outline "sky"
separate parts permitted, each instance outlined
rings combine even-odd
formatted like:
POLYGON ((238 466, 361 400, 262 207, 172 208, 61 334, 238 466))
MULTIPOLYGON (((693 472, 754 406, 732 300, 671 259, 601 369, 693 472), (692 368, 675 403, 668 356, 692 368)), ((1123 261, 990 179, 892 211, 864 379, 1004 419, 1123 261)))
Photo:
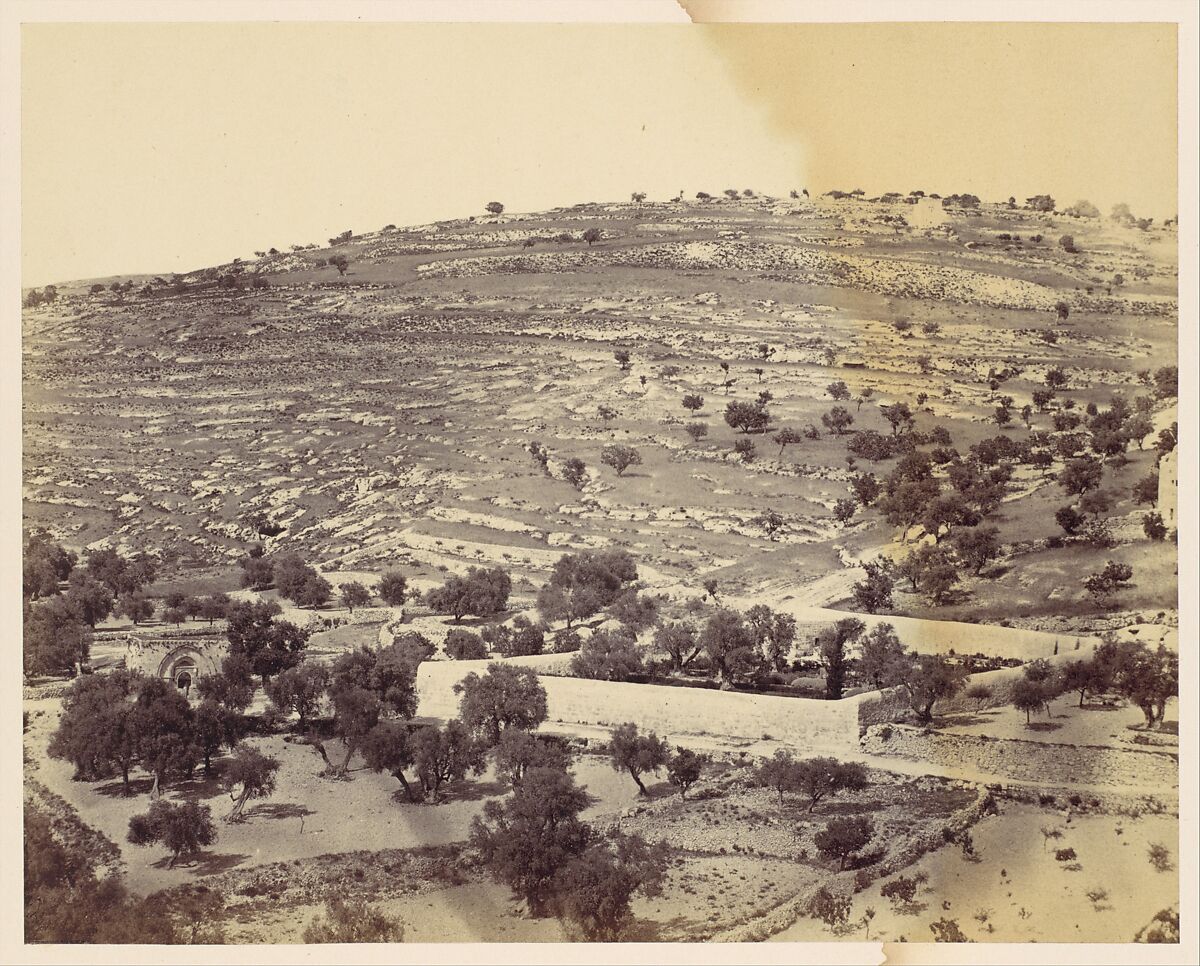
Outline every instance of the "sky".
POLYGON ((1106 211, 1118 200, 1159 219, 1176 214, 1176 28, 1158 25, 861 24, 857 25, 164 24, 26 24, 22 29, 22 275, 25 286, 111 275, 183 271, 337 234, 479 214, 491 199, 518 213, 586 201, 624 200, 637 189, 656 199, 735 187, 783 196, 790 188, 974 193, 988 201, 1048 192, 1065 204, 1087 197, 1106 211))

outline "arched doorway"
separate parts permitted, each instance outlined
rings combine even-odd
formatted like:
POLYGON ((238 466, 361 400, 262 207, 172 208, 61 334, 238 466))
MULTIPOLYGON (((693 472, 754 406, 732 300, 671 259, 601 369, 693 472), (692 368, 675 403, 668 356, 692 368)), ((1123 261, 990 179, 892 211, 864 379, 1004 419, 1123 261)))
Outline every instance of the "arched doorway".
POLYGON ((183 692, 185 698, 190 697, 190 691, 197 678, 197 668, 195 662, 189 657, 185 657, 177 661, 172 669, 171 675, 177 688, 183 692))
POLYGON ((163 680, 171 682, 189 701, 203 675, 217 673, 225 653, 225 646, 209 641, 195 642, 164 639, 161 643, 170 647, 157 662, 157 676, 163 680))

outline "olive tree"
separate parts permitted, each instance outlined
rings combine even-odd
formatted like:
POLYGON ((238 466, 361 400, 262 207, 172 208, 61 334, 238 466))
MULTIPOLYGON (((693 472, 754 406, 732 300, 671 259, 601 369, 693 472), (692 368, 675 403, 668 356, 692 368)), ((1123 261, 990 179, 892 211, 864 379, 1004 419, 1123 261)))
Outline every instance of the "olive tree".
POLYGON ((626 771, 631 775, 642 797, 649 794, 641 776, 647 772, 658 773, 671 758, 667 742, 652 732, 648 735, 640 735, 636 723, 628 722, 613 729, 610 736, 609 745, 610 764, 615 771, 626 771))

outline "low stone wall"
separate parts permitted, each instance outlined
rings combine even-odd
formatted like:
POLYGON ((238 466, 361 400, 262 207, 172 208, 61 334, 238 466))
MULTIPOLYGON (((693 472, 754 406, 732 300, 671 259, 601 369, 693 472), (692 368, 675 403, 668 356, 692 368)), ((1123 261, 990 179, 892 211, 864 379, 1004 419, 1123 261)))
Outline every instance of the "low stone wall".
POLYGON ((44 700, 54 698, 62 698, 73 683, 74 679, 67 681, 55 681, 33 686, 27 685, 22 688, 22 701, 29 701, 44 700))
POLYGON ((824 621, 830 624, 842 618, 851 617, 862 620, 868 632, 880 624, 890 624, 905 646, 920 653, 952 655, 982 654, 986 656, 1018 659, 1024 661, 1045 658, 1062 657, 1075 653, 1075 644, 1079 644, 1081 652, 1099 644, 1098 636, 1070 631, 1057 632, 990 624, 981 624, 944 620, 929 620, 899 615, 873 615, 806 605, 798 600, 780 602, 777 608, 792 614, 799 621, 824 621))
POLYGON ((24 785, 24 804, 26 811, 31 809, 40 813, 49 820, 58 839, 69 848, 83 854, 96 863, 100 877, 119 875, 126 870, 120 849, 110 840, 94 828, 84 823, 73 806, 41 782, 30 777, 27 770, 24 785))
MULTIPOLYGON (((853 699, 836 702, 669 686, 588 680, 548 675, 558 661, 565 666, 570 660, 570 654, 511 659, 503 663, 533 667, 548 695, 549 721, 609 728, 633 720, 645 731, 654 730, 661 735, 702 735, 727 736, 757 741, 766 737, 793 744, 800 750, 832 753, 856 750, 858 741, 857 702, 853 699)), ((485 673, 489 661, 422 662, 417 679, 420 715, 447 718, 457 714, 459 699, 453 692, 453 686, 470 672, 485 673)))
POLYGON ((391 620, 399 614, 401 620, 403 615, 402 609, 389 607, 360 607, 353 611, 331 615, 320 611, 308 612, 299 612, 308 615, 303 619, 295 622, 310 632, 317 632, 344 626, 356 626, 383 623, 391 620))
MULTIPOLYGON (((1024 666, 977 673, 970 676, 965 687, 953 698, 937 702, 933 708, 936 715, 980 710, 1011 704, 1011 685, 1024 676, 1024 666), (967 698, 964 693, 975 684, 985 684, 991 691, 991 696, 983 701, 967 698)), ((864 693, 858 700, 859 724, 864 731, 872 725, 895 722, 910 716, 911 710, 906 692, 901 687, 885 691, 864 693)), ((1072 650, 1043 658, 1050 664, 1057 665, 1076 660, 1089 660, 1093 655, 1096 644, 1086 640, 1078 651, 1072 650)))
POLYGON ((869 727, 861 742, 861 750, 869 754, 906 759, 1027 781, 1097 785, 1160 787, 1167 791, 1178 786, 1178 757, 1161 751, 1121 750, 1106 747, 996 738, 933 732, 905 725, 884 725, 869 727))
MULTIPOLYGON (((881 862, 858 871, 832 873, 821 886, 835 892, 856 893, 855 881, 864 877, 873 881, 895 874, 917 862, 924 855, 947 845, 940 829, 944 827, 956 833, 964 832, 996 808, 993 797, 985 790, 980 790, 973 802, 948 817, 943 826, 892 844, 887 855, 881 862)), ((761 917, 714 935, 709 942, 760 942, 784 930, 807 914, 807 907, 817 889, 806 889, 789 898, 761 917)))

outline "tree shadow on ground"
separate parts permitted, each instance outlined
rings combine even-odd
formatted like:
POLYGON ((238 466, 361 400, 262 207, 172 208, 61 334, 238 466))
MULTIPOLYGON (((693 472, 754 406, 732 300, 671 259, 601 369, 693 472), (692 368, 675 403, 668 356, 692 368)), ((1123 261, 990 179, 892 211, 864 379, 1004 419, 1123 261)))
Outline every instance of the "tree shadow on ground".
POLYGON ((121 779, 96 786, 95 791, 100 794, 110 797, 119 798, 133 798, 144 795, 148 795, 153 786, 153 778, 134 778, 130 780, 128 790, 121 779))
MULTIPOLYGON (((613 802, 613 805, 618 807, 623 806, 628 807, 638 804, 644 804, 652 802, 678 794, 678 790, 669 783, 664 781, 646 785, 646 794, 642 794, 630 778, 628 789, 630 793, 629 798, 613 802)), ((601 799, 585 791, 589 807, 601 803, 601 799)))
MULTIPOLYGON (((218 853, 210 851, 203 851, 187 857, 181 856, 172 868, 188 870, 199 876, 209 876, 223 873, 240 865, 251 857, 247 854, 235 853, 218 853)), ((167 869, 172 858, 168 855, 151 865, 157 869, 167 869)))
MULTIPOLYGON (((393 791, 390 797, 393 804, 401 806, 414 805, 420 805, 425 803, 420 799, 411 799, 402 786, 397 786, 393 791)), ((419 784, 414 786, 414 792, 420 794, 420 789, 419 784)))
MULTIPOLYGON (((444 619, 440 622, 448 628, 466 629, 483 627, 494 623, 498 624, 506 621, 517 612, 509 610, 486 617, 464 615, 462 619, 456 621, 451 614, 433 615, 444 619)), ((410 618, 404 622, 409 623, 410 618)))
POLYGON ((966 714, 936 718, 932 726, 936 729, 951 727, 967 727, 992 723, 998 712, 992 712, 990 718, 985 711, 966 714))
POLYGON ((446 803, 462 801, 475 801, 502 796, 509 791, 509 785, 496 781, 483 782, 462 780, 443 787, 440 792, 441 802, 446 803))
POLYGON ((636 919, 628 924, 621 935, 621 942, 674 942, 695 933, 701 924, 699 920, 681 916, 676 916, 668 920, 636 919))
POLYGON ((1040 732, 1052 732, 1061 729, 1064 725, 1051 721, 1044 722, 1032 722, 1026 725, 1025 729, 1029 731, 1040 732))
POLYGON ((661 781, 653 784, 647 784, 647 795, 643 796, 639 794, 638 799, 644 801, 655 801, 661 799, 670 797, 678 794, 678 789, 667 781, 661 781))
POLYGON ((788 817, 802 823, 820 824, 835 816, 853 815, 878 812, 888 807, 888 802, 880 800, 847 796, 845 797, 827 797, 818 802, 810 812, 808 799, 788 800, 788 817))
POLYGON ((915 901, 911 903, 902 903, 896 904, 892 908, 896 915, 910 916, 917 916, 925 912, 928 907, 927 903, 919 901, 915 901))
POLYGON ((1125 701, 1106 696, 1102 696, 1085 702, 1083 706, 1084 710, 1097 711, 1115 711, 1122 710, 1129 706, 1125 701))
POLYGON ((859 853, 848 859, 845 867, 850 870, 858 870, 871 867, 881 862, 886 853, 885 849, 879 847, 866 852, 859 853))
POLYGON ((301 818, 317 814, 305 806, 290 802, 288 803, 265 803, 259 804, 244 813, 243 817, 248 819, 252 818, 279 819, 301 818))
POLYGON ((173 784, 169 788, 177 793, 178 797, 186 801, 196 801, 224 795, 225 791, 216 775, 204 776, 202 774, 195 778, 173 784))

